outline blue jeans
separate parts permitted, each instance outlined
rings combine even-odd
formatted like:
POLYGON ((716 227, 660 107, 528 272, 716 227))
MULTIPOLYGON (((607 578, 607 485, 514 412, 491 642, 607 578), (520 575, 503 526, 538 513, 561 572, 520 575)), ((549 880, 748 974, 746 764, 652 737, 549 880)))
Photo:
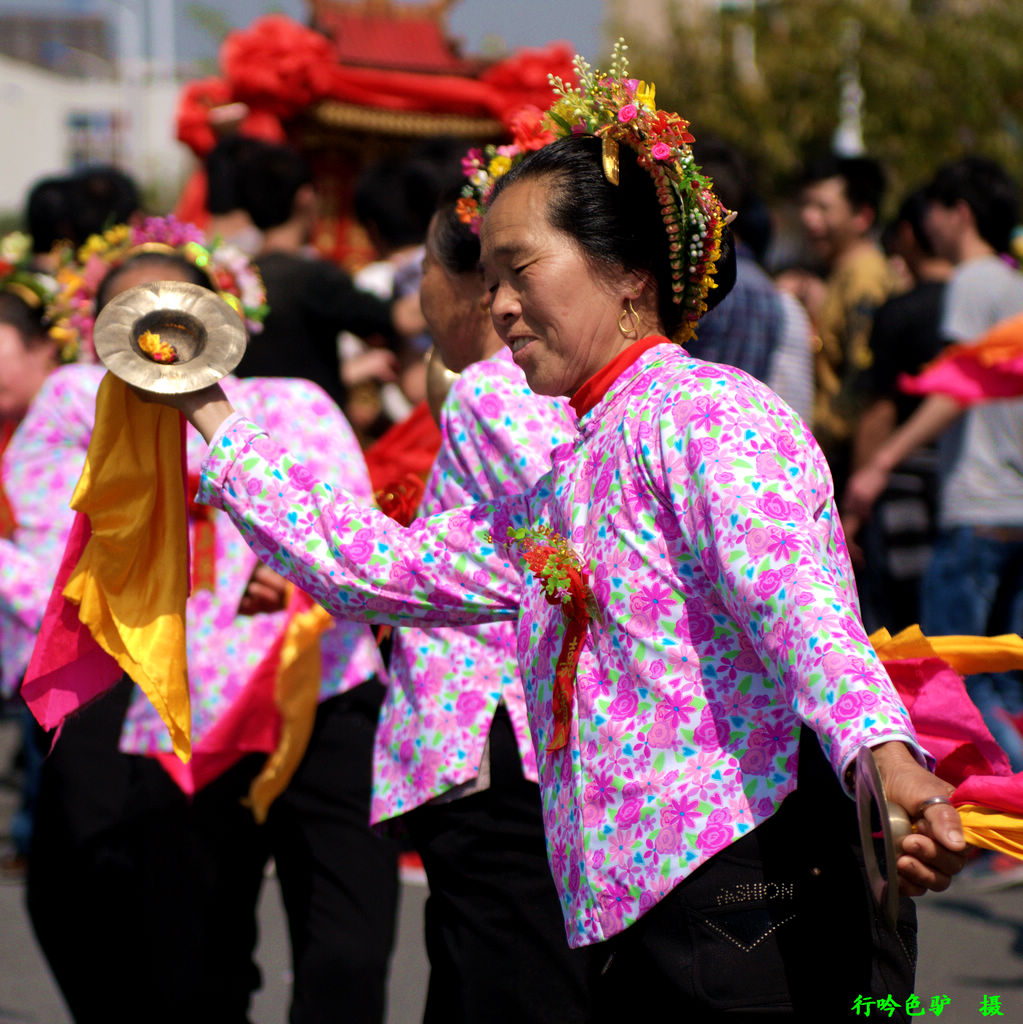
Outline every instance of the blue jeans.
MULTIPOLYGON (((923 583, 921 605, 921 627, 927 635, 966 635, 993 636, 1009 633, 1023 634, 1023 539, 1007 539, 986 535, 981 528, 957 527, 940 533, 923 583)), ((1023 738, 1006 716, 1019 714, 1023 709, 1023 674, 1015 671, 970 675, 966 681, 967 689, 993 735, 1008 755, 1014 771, 1023 771, 1023 738)))

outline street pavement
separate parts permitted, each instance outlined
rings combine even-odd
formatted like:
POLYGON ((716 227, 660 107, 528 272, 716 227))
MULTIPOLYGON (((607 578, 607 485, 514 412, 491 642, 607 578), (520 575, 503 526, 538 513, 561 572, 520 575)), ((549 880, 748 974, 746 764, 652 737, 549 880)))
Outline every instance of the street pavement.
MULTIPOLYGON (((920 924, 920 952, 913 1015, 953 1024, 994 1020, 1023 1023, 1023 886, 985 893, 973 892, 968 879, 957 879, 946 894, 930 894, 917 902, 920 924)), ((21 883, 0 884, 0 1024, 71 1024, 37 949, 24 910, 24 889, 21 883)), ((388 1024, 418 1024, 425 996, 427 968, 422 939, 422 921, 426 890, 422 884, 407 879, 403 884, 399 928, 390 981, 388 1024)), ((258 958, 263 974, 263 987, 254 1000, 252 1024, 285 1024, 289 985, 287 937, 276 880, 268 877, 260 909, 261 936, 258 958)), ((0 720, 0 849, 6 843, 8 822, 16 800, 11 764, 16 732, 13 722, 0 720)), ((891 1019, 885 1009, 865 1004, 859 1016, 876 1022, 891 1019)))

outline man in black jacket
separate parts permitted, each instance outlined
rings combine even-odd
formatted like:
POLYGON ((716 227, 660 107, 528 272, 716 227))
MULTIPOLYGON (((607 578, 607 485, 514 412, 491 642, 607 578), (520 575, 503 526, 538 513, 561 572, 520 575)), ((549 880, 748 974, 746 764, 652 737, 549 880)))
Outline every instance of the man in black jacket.
POLYGON ((248 148, 238 168, 238 202, 263 234, 263 247, 255 262, 263 278, 270 310, 261 333, 254 335, 236 372, 240 376, 291 376, 314 380, 342 406, 345 398, 337 341, 339 332, 346 330, 363 338, 381 336, 388 342, 398 335, 411 335, 424 327, 417 301, 398 303, 385 301, 357 288, 348 274, 336 265, 310 252, 309 244, 316 218, 317 201, 308 164, 298 152, 288 146, 265 143, 248 148))

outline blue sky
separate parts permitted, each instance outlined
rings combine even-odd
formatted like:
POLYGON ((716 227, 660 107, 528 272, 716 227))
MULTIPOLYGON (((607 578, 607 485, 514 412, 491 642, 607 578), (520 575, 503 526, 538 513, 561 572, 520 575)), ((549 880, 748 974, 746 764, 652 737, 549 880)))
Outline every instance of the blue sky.
MULTIPOLYGON (((600 28, 604 14, 602 0, 462 0, 453 6, 449 16, 450 34, 463 40, 466 53, 483 52, 488 36, 500 37, 511 48, 540 45, 563 39, 592 60, 603 56, 600 28)), ((208 32, 200 29, 188 14, 189 8, 203 6, 220 13, 233 25, 241 26, 268 12, 280 11, 304 22, 307 10, 306 0, 210 0, 205 4, 182 0, 163 0, 172 4, 177 12, 176 43, 179 60, 184 62, 214 56, 216 47, 208 32)), ((108 12, 116 25, 118 10, 125 7, 142 12, 161 0, 0 0, 0 12, 41 13, 108 12)))
POLYGON ((604 14, 601 0, 462 0, 449 14, 449 23, 452 34, 465 40, 469 51, 478 52, 486 34, 500 35, 510 47, 541 45, 550 41, 565 40, 572 44, 575 50, 590 59, 599 59, 604 48, 601 41, 600 29, 604 14))

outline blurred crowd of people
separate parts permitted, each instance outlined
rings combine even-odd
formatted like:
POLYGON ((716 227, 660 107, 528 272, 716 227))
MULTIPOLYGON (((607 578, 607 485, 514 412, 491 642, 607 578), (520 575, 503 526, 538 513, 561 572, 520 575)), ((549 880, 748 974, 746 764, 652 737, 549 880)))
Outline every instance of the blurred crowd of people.
MULTIPOLYGON (((687 349, 701 359, 734 365, 767 384, 809 423, 831 467, 867 628, 897 630, 918 621, 927 635, 1023 633, 1023 398, 962 409, 949 400, 911 398, 899 386, 952 343, 969 341, 1023 309, 1023 277, 1012 251, 1019 215, 1018 185, 994 162, 975 155, 935 169, 934 177, 906 196, 886 195, 884 168, 866 156, 812 159, 784 205, 797 208, 801 237, 779 245, 778 208, 762 195, 742 153, 723 141, 703 137, 693 151, 734 218, 738 278, 732 293, 703 319, 687 349)), ((179 961, 166 948, 166 1020, 201 1002, 216 1021, 244 1020, 251 990, 254 897, 271 856, 281 873, 296 965, 294 1022, 323 1020, 322 1007, 365 991, 367 1005, 350 1019, 379 1019, 394 923, 399 837, 369 830, 372 734, 384 700, 384 665, 362 626, 324 669, 324 689, 305 766, 272 812, 270 834, 237 824, 227 843, 228 819, 269 751, 257 748, 190 803, 146 757, 157 751, 123 738, 132 714, 129 690, 70 723, 46 766, 41 760, 51 741, 23 709, 25 790, 3 870, 28 873, 30 905, 38 935, 77 1021, 118 1020, 89 987, 96 967, 81 951, 89 930, 74 931, 60 916, 70 906, 86 921, 110 906, 126 865, 162 844, 161 865, 192 872, 208 905, 187 907, 194 919, 219 910, 236 924, 179 961), (84 763, 90 786, 109 791, 99 807, 81 810, 84 763), (213 870, 228 848, 236 871, 213 870), (333 858, 339 844, 354 852, 341 866, 333 858), (147 819, 153 809, 171 810, 158 825, 147 819)), ((440 439, 433 416, 456 375, 501 347, 485 326, 487 298, 477 275, 478 242, 445 219, 463 184, 461 143, 439 139, 368 168, 354 186, 353 211, 377 258, 351 273, 314 250, 320 198, 309 161, 293 147, 232 135, 209 154, 207 244, 235 247, 258 272, 265 290, 265 317, 236 370, 238 398, 295 427, 295 444, 350 488, 396 511, 414 509, 440 439), (245 386, 246 379, 298 378, 317 386, 313 392, 245 386), (339 439, 336 451, 317 453, 308 418, 339 439), (421 295, 425 272, 447 290, 421 295)), ((60 486, 72 486, 84 459, 98 374, 70 392, 62 350, 50 334, 45 298, 9 310, 15 291, 0 288, 0 455, 6 449, 0 511, 7 541, 50 516, 53 531, 31 554, 48 590, 70 525, 51 510, 71 495, 43 489, 31 498, 26 440, 37 429, 36 443, 65 465, 60 486), (81 415, 81 445, 70 446, 81 415)), ((25 201, 24 226, 32 247, 24 266, 53 278, 93 237, 164 211, 144 211, 138 187, 121 170, 96 168, 36 183, 25 201)), ((524 712, 512 701, 490 708, 473 735, 487 738, 493 790, 511 780, 493 815, 508 822, 525 802, 531 866, 546 863, 524 712)), ((459 918, 436 905, 429 929, 436 1020, 485 1019, 449 1015, 455 978, 482 971, 491 947, 477 937, 451 938, 459 918)), ((971 678, 971 693, 1017 770, 1023 770, 1022 687, 1016 673, 971 678)), ((465 826, 434 783, 409 828, 425 858, 465 826)), ((247 611, 282 610, 283 583, 271 571, 242 561, 247 611)), ((548 444, 523 485, 542 475, 551 440, 569 436, 567 406, 522 412, 542 419, 548 444)), ((101 935, 120 953, 113 934, 153 885, 135 874, 101 935)), ((27 663, 1 628, 6 707, 17 710, 16 684, 27 663)), ((561 928, 552 889, 536 895, 524 883, 515 898, 536 911, 552 935, 561 928)), ((579 955, 547 993, 569 1006, 592 966, 579 955)), ((242 608, 224 605, 206 626, 233 651, 242 608)), ((30 613, 0 592, 0 612, 31 633, 42 613, 37 594, 30 613)), ((457 906, 459 878, 445 879, 440 856, 431 882, 457 906)), ((489 911, 496 931, 519 928, 497 899, 489 911)), ((504 832, 480 840, 496 847, 518 841, 504 832)), ((125 989, 126 999, 153 993, 142 981, 125 989)), ((166 265, 131 280, 165 279, 166 265)), ((414 635, 397 647, 414 661, 414 635)), ((151 909, 173 918, 174 899, 151 909)), ((0 578, 17 571, 8 554, 0 578)), ((97 941, 97 960, 113 955, 97 941)))

